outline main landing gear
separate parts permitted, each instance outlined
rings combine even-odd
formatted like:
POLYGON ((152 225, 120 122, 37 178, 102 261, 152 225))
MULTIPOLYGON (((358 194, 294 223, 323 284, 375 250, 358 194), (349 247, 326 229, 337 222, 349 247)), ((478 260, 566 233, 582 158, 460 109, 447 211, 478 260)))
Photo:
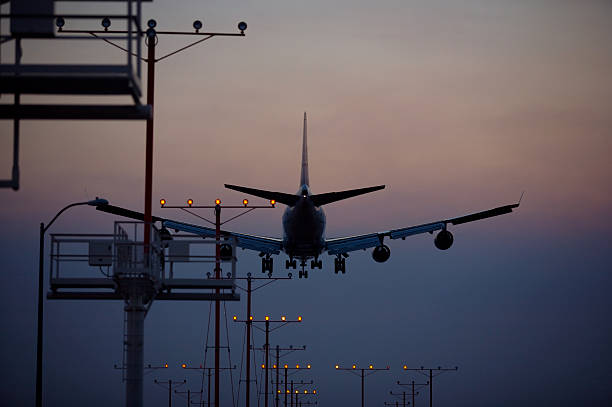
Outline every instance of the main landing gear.
POLYGON ((262 273, 264 273, 268 272, 268 277, 271 277, 273 270, 273 258, 269 255, 265 255, 265 257, 262 257, 262 273))
POLYGON ((334 270, 337 275, 339 273, 337 272, 342 272, 343 275, 346 271, 346 259, 341 256, 343 255, 337 255, 337 256, 334 260, 334 270))

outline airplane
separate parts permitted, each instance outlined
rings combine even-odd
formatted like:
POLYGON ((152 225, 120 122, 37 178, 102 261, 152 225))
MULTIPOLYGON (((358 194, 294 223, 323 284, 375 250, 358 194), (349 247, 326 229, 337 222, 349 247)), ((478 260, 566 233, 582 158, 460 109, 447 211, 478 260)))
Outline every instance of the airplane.
MULTIPOLYGON (((271 276, 273 271, 273 256, 284 252, 289 258, 285 263, 285 269, 297 269, 299 259, 299 278, 308 278, 307 261, 310 260, 310 269, 322 269, 321 254, 326 253, 334 257, 334 272, 346 273, 346 260, 349 256, 349 252, 371 248, 373 260, 381 264, 390 258, 390 249, 384 242, 385 238, 392 239, 401 239, 418 234, 438 232, 434 239, 435 248, 446 250, 452 246, 454 238, 448 227, 510 213, 519 206, 522 198, 516 203, 466 215, 414 226, 354 236, 326 239, 325 234, 326 218, 322 206, 328 204, 360 195, 384 189, 385 185, 317 194, 313 194, 310 188, 307 143, 307 116, 304 112, 301 171, 299 187, 295 194, 286 193, 225 184, 226 188, 287 205, 282 218, 283 238, 264 237, 228 231, 220 231, 224 238, 234 237, 237 247, 259 252, 261 258, 262 272, 271 276)), ((197 235, 206 238, 217 238, 215 229, 157 217, 153 217, 153 221, 161 221, 163 230, 172 229, 197 235)), ((96 209, 142 220, 142 214, 105 204, 96 209)), ((231 247, 226 244, 222 246, 222 253, 231 257, 231 247)))
MULTIPOLYGON (((246 249, 259 251, 262 258, 262 272, 272 274, 273 268, 273 255, 285 252, 289 258, 285 263, 285 269, 297 269, 297 259, 300 265, 299 278, 308 277, 307 262, 311 258, 310 269, 322 269, 321 255, 325 252, 334 257, 334 273, 346 273, 346 260, 349 252, 373 248, 372 256, 375 261, 381 263, 387 261, 390 256, 390 248, 384 244, 384 238, 396 239, 439 230, 434 240, 435 246, 441 250, 447 250, 452 246, 454 238, 447 225, 457 225, 509 213, 520 205, 520 202, 462 216, 420 225, 362 235, 329 239, 325 238, 326 218, 322 206, 338 201, 384 189, 386 185, 381 185, 364 188, 317 194, 313 194, 310 188, 307 143, 307 116, 304 112, 301 171, 298 191, 294 194, 258 189, 228 184, 224 184, 226 188, 287 205, 282 218, 283 232, 283 239, 255 236, 232 232, 223 232, 224 236, 234 236, 237 240, 236 246, 246 249)), ((163 226, 173 229, 196 234, 205 237, 216 237, 214 229, 177 222, 165 219, 163 226)))

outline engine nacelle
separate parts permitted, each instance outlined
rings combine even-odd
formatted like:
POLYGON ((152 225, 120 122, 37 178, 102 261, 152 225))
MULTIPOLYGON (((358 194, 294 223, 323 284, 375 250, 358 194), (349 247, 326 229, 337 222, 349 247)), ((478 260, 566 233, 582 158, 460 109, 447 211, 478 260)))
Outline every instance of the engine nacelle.
POLYGON ((452 245, 454 239, 452 233, 447 230, 441 230, 436 236, 434 242, 434 243, 437 248, 441 250, 445 250, 449 249, 452 245))
POLYGON ((229 244, 222 244, 220 247, 220 256, 221 260, 226 261, 231 260, 232 258, 232 246, 229 244))
POLYGON ((376 262, 380 263, 384 262, 388 260, 390 256, 390 249, 387 245, 382 244, 376 247, 375 247, 372 253, 372 257, 376 262))

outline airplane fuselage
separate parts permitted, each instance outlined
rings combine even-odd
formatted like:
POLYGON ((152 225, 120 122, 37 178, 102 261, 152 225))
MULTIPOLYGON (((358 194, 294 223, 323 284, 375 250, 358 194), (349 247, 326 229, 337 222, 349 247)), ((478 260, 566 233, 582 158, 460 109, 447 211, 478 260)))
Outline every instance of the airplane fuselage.
POLYGON ((322 208, 315 205, 310 197, 311 193, 307 185, 303 185, 298 193, 300 198, 294 206, 288 206, 285 211, 282 218, 283 230, 283 250, 292 258, 298 258, 303 260, 313 257, 319 257, 325 246, 325 233, 326 219, 325 214, 322 208))

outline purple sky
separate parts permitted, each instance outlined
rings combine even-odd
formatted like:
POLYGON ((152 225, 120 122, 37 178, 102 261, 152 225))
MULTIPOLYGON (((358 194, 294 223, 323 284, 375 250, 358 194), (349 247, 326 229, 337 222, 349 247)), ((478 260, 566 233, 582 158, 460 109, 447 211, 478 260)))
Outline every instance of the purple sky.
MULTIPOLYGON (((393 371, 372 376, 367 382, 367 405, 382 405, 397 380, 411 380, 400 366, 459 366, 459 372, 442 375, 436 386, 436 405, 610 405, 611 331, 609 327, 612 281, 609 270, 612 154, 611 5, 606 1, 476 1, 247 1, 171 2, 162 0, 143 6, 145 18, 156 17, 159 29, 190 29, 193 20, 200 17, 209 31, 234 31, 237 21, 248 21, 247 38, 217 38, 157 64, 155 133, 154 202, 163 197, 171 204, 193 198, 197 203, 240 202, 244 195, 223 189, 225 183, 293 192, 298 188, 302 114, 308 111, 310 178, 314 193, 384 184, 385 190, 326 207, 329 237, 384 230, 447 218, 514 202, 526 191, 524 202, 515 214, 454 228, 455 244, 449 252, 437 252, 429 235, 391 243, 392 258, 382 266, 373 262, 369 253, 356 253, 348 259, 346 276, 333 275, 331 256, 323 258, 323 272, 310 272, 310 279, 276 283, 254 296, 255 315, 303 315, 304 325, 284 328, 274 335, 274 345, 307 345, 308 349, 287 362, 310 362, 320 405, 354 405, 359 402, 359 379, 333 371, 333 364, 390 365, 393 371)), ((8 405, 33 404, 38 223, 47 221, 65 204, 101 196, 117 205, 142 210, 144 187, 144 122, 22 122, 21 191, 0 190, 4 295, 0 299, 0 317, 5 331, 0 340, 0 358, 4 365, 0 396, 8 405)), ((123 401, 123 384, 113 364, 121 362, 122 304, 46 301, 45 384, 47 405, 113 405, 123 401)), ((186 378, 178 366, 181 362, 201 363, 209 303, 155 303, 146 319, 145 361, 156 364, 166 360, 175 368, 145 376, 146 405, 165 406, 164 390, 154 385, 153 378, 186 378)), ((31 41, 24 46, 24 63, 120 61, 121 53, 101 43, 31 41)), ((55 223, 53 232, 111 232, 114 217, 76 207, 55 223)), ((227 229, 280 237, 281 208, 248 216, 229 224, 227 229)), ((0 125, 0 178, 7 178, 11 169, 12 124, 4 121, 0 125)), ((239 273, 260 272, 257 254, 240 252, 239 273)), ((232 363, 240 363, 242 332, 230 324, 232 363)), ((159 55, 187 44, 187 39, 161 37, 159 55)), ((171 210, 154 210, 154 214, 197 222, 171 210)), ((243 302, 228 304, 228 316, 245 311, 243 302)), ((12 53, 12 44, 2 48, 3 64, 12 53)), ((58 13, 77 7, 69 2, 57 5, 58 13)), ((199 378, 189 375, 189 388, 199 389, 199 378)), ((26 102, 65 100, 29 96, 26 102)), ((222 406, 232 405, 228 392, 222 406)))

